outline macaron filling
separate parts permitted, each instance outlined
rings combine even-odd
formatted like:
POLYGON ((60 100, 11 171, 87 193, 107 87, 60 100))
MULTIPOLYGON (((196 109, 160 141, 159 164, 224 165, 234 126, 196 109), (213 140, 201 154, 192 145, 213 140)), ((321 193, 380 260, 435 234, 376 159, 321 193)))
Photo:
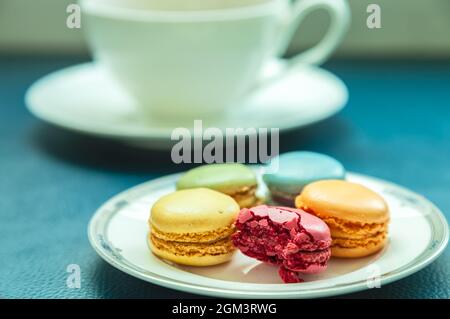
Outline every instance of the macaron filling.
POLYGON ((241 208, 247 208, 253 206, 254 206, 258 199, 257 198, 256 196, 257 184, 250 186, 245 186, 237 190, 223 191, 222 192, 232 197, 238 204, 241 208))
POLYGON ((282 207, 270 207, 263 205, 248 209, 242 209, 236 222, 237 232, 232 236, 233 244, 241 250, 245 255, 267 263, 280 266, 279 274, 283 281, 289 283, 302 282, 297 273, 315 273, 324 270, 331 255, 330 247, 331 241, 328 228, 323 222, 312 216, 314 222, 319 223, 319 227, 312 226, 309 230, 302 223, 302 215, 306 221, 308 213, 301 213, 296 210, 282 207))
POLYGON ((272 200, 276 202, 277 203, 288 206, 294 206, 296 196, 301 192, 301 189, 297 190, 299 191, 294 193, 288 192, 283 192, 273 187, 268 187, 271 195, 272 200))
POLYGON ((171 253, 178 256, 214 256, 218 255, 227 254, 231 252, 235 249, 232 244, 229 238, 225 238, 212 242, 201 243, 185 242, 170 241, 162 240, 150 233, 150 239, 152 243, 157 249, 170 252, 171 253))
POLYGON ((331 248, 357 248, 364 247, 366 248, 378 246, 386 240, 386 233, 376 233, 378 234, 368 237, 364 238, 360 238, 354 239, 356 238, 334 237, 333 240, 331 248))
POLYGON ((203 232, 179 233, 163 232, 150 223, 151 234, 157 238, 161 240, 168 241, 186 243, 209 243, 217 241, 224 238, 228 238, 234 233, 235 229, 234 225, 232 224, 226 227, 218 228, 219 229, 203 232))

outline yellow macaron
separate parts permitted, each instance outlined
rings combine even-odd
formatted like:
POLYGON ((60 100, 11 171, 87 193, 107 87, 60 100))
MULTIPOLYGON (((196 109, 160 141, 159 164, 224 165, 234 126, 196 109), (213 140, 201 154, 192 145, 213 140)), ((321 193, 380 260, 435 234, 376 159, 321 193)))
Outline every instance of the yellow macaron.
POLYGON ((353 258, 367 256, 380 250, 386 245, 389 219, 389 211, 388 206, 384 199, 376 193, 362 185, 341 180, 323 180, 307 185, 299 196, 296 197, 295 203, 297 208, 303 209, 317 216, 327 223, 330 229, 332 238, 332 256, 339 257, 353 258))
POLYGON ((196 266, 205 266, 218 264, 230 260, 235 250, 229 237, 234 233, 234 222, 239 212, 239 206, 235 200, 229 196, 216 191, 204 188, 189 189, 177 191, 161 197, 151 208, 151 214, 149 219, 150 231, 148 238, 149 245, 154 254, 167 260, 180 264, 196 266))

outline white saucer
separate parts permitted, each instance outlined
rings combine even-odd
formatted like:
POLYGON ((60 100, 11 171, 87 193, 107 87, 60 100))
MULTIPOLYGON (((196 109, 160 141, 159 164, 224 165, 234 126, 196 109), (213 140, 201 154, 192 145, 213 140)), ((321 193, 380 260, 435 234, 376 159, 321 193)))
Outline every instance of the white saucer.
MULTIPOLYGON (((446 220, 438 208, 421 196, 394 184, 362 175, 349 173, 346 177, 351 181, 360 183, 381 194, 386 200, 390 208, 391 218, 389 229, 389 243, 380 253, 364 258, 352 259, 332 258, 326 271, 313 275, 301 275, 305 282, 297 284, 283 284, 277 273, 277 268, 257 261, 238 252, 230 262, 210 267, 191 267, 175 265, 164 261, 152 254, 147 246, 148 220, 150 208, 159 197, 175 190, 175 184, 179 177, 177 174, 168 176, 142 184, 125 191, 106 202, 91 219, 88 230, 89 239, 92 246, 101 257, 113 266, 126 273, 151 283, 178 290, 210 296, 252 298, 305 298, 331 296, 369 289, 395 281, 417 272, 437 258, 444 250, 448 242, 449 233, 446 220)), ((261 182, 258 194, 264 195, 267 190, 261 182)))
MULTIPOLYGON (((87 63, 63 69, 48 75, 39 80, 30 87, 26 95, 26 103, 29 110, 40 119, 63 128, 96 136, 110 138, 145 147, 159 149, 168 149, 175 143, 170 140, 172 130, 177 127, 193 128, 193 121, 164 123, 159 120, 145 117, 140 113, 135 101, 127 95, 119 85, 115 83, 103 68, 95 63, 87 63)), ((306 66, 287 75, 268 86, 255 92, 243 99, 240 106, 233 108, 229 115, 213 121, 204 121, 203 127, 234 128, 242 127, 267 128, 279 128, 280 132, 308 125, 330 117, 344 107, 348 98, 348 91, 343 82, 328 71, 317 67, 306 66)), ((267 67, 273 68, 283 62, 275 61, 267 67)))

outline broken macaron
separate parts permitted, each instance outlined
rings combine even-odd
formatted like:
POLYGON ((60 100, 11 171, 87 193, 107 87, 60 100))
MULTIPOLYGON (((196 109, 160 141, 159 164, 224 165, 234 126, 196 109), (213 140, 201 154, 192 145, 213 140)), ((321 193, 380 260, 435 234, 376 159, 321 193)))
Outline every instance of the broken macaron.
POLYGON ((245 208, 241 210, 235 223, 237 231, 232 237, 233 244, 244 254, 260 261, 279 266, 279 275, 285 283, 295 283, 303 281, 298 274, 318 273, 326 269, 331 253, 330 247, 331 243, 330 231, 327 225, 320 219, 299 209, 261 205, 249 209, 245 208))

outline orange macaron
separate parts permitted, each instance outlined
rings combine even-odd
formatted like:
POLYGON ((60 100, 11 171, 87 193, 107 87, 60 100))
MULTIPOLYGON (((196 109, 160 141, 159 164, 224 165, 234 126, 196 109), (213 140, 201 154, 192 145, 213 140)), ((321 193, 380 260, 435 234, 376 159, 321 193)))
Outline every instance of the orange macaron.
POLYGON ((334 257, 354 258, 367 256, 377 252, 383 248, 387 241, 387 237, 389 218, 389 211, 388 206, 384 199, 376 193, 362 185, 342 180, 323 180, 307 185, 295 201, 296 207, 311 213, 322 219, 330 228, 332 239, 332 243, 331 250, 334 257))

